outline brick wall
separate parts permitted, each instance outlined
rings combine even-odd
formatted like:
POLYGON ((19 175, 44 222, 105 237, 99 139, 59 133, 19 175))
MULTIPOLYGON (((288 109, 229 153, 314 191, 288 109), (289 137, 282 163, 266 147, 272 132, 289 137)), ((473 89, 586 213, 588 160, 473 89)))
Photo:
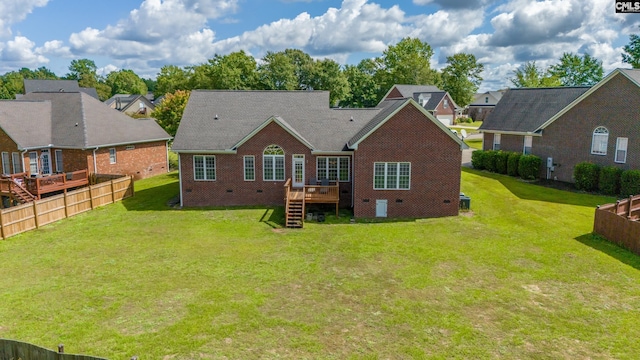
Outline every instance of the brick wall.
POLYGON ((452 100, 448 94, 445 94, 445 95, 436 108, 436 115, 449 115, 453 116, 453 120, 455 123, 455 107, 454 109, 452 100), (445 100, 447 100, 447 105, 445 108, 445 100))
MULTIPOLYGON (((168 170, 166 141, 158 141, 156 142, 142 143, 134 144, 132 150, 127 150, 127 146, 116 146, 116 162, 112 164, 110 160, 109 148, 100 148, 96 150, 96 157, 97 173, 104 174, 112 174, 133 175, 135 180, 166 173, 168 170)), ((86 150, 90 153, 87 157, 90 169, 93 173, 93 161, 92 150, 86 150)))
MULTIPOLYGON (((292 155, 305 155, 305 184, 312 178, 316 178, 316 156, 311 154, 311 150, 275 123, 270 123, 264 129, 238 148, 236 154, 216 154, 216 181, 195 181, 193 171, 193 154, 180 154, 180 170, 183 190, 182 199, 184 206, 223 206, 246 205, 275 205, 282 206, 284 202, 284 186, 286 179, 292 178, 292 155), (285 155, 285 181, 263 181, 263 153, 265 148, 271 144, 278 145, 283 148, 285 155), (253 155, 255 159, 255 181, 244 181, 244 155, 253 155)), ((351 206, 351 182, 340 183, 341 199, 341 206, 351 206)))
POLYGON ((355 188, 354 193, 354 216, 359 217, 376 217, 376 200, 387 200, 387 217, 436 217, 457 215, 459 205, 461 150, 459 144, 435 124, 428 120, 420 110, 409 104, 361 143, 354 155, 355 188), (373 182, 374 162, 411 162, 411 190, 373 190, 373 182))
MULTIPOLYGON (((16 143, 0 128, 0 152, 9 152, 9 160, 10 172, 13 172, 13 164, 12 153, 17 152, 21 152, 17 148, 16 143)), ((0 172, 2 172, 2 168, 0 167, 0 172)), ((0 159, 0 165, 1 167, 1 157, 0 159)))

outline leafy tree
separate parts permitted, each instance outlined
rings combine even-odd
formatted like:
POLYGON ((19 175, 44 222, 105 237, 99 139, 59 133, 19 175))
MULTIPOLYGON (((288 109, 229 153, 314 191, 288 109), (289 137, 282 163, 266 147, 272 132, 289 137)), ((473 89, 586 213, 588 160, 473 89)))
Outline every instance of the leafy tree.
POLYGON ((570 53, 564 53, 560 59, 560 63, 550 66, 549 73, 557 77, 563 86, 591 86, 602 80, 604 72, 602 64, 602 61, 590 56, 587 52, 582 57, 576 54, 570 53))
POLYGON ((283 54, 292 62, 297 80, 299 89, 304 90, 311 88, 313 89, 313 78, 318 75, 315 71, 316 63, 310 55, 298 49, 286 49, 283 54))
POLYGON ((212 59, 209 60, 209 75, 211 79, 211 84, 213 89, 248 90, 255 88, 257 83, 257 65, 255 59, 247 54, 243 51, 238 51, 225 56, 217 55, 212 59))
POLYGON ((111 97, 112 93, 111 87, 104 82, 104 80, 100 79, 100 80, 95 86, 98 96, 101 101, 105 101, 111 97))
POLYGON ((526 87, 534 88, 545 87, 554 87, 561 86, 559 79, 547 71, 543 70, 537 66, 535 61, 527 62, 522 65, 516 70, 514 72, 514 77, 509 79, 517 88, 526 87))
POLYGON ((108 74, 105 81, 106 85, 110 86, 111 88, 112 95, 119 94, 134 94, 147 95, 147 87, 145 83, 136 73, 131 70, 122 69, 124 70, 114 71, 108 74))
POLYGON ((212 79, 212 66, 209 62, 198 65, 187 67, 189 74, 188 78, 187 89, 213 89, 214 87, 212 79))
POLYGON ((44 80, 49 79, 55 80, 60 78, 57 75, 47 68, 43 66, 35 70, 31 70, 27 68, 21 68, 18 72, 22 75, 23 79, 40 79, 44 80))
POLYGON ((355 107, 359 108, 376 106, 377 102, 378 87, 374 79, 376 66, 374 60, 370 59, 364 59, 357 65, 347 65, 343 71, 348 81, 350 90, 349 94, 340 101, 339 105, 345 107, 355 107))
POLYGON ((175 65, 165 65, 160 70, 156 79, 156 87, 153 94, 158 97, 168 93, 173 93, 177 90, 186 90, 190 89, 188 84, 189 80, 189 72, 175 65))
POLYGON ((4 90, 0 91, 1 92, 0 97, 4 99, 15 99, 15 94, 24 94, 24 81, 23 77, 21 73, 16 71, 12 71, 7 73, 0 78, 2 80, 3 88, 4 90))
POLYGON ((430 60, 434 53, 430 45, 416 38, 404 38, 395 45, 391 45, 384 51, 382 56, 376 60, 378 67, 375 78, 380 90, 379 99, 395 84, 432 85, 438 85, 439 81, 439 75, 437 71, 431 68, 430 60))
POLYGON ((190 91, 178 90, 175 92, 166 94, 162 101, 157 105, 151 114, 151 118, 155 118, 159 125, 168 133, 172 136, 175 136, 177 130, 190 95, 190 91))
POLYGON ((142 79, 147 87, 149 93, 150 92, 154 92, 156 88, 157 84, 157 81, 150 78, 142 78, 142 79))
POLYGON ((478 88, 483 79, 480 75, 484 69, 484 65, 477 62, 476 57, 471 54, 459 53, 452 56, 447 57, 447 61, 448 65, 442 70, 442 88, 450 94, 455 102, 460 106, 465 106, 471 103, 478 88))
POLYGON ((622 53, 622 61, 631 65, 635 69, 640 68, 640 37, 636 34, 631 34, 629 37, 629 44, 625 45, 623 48, 624 53, 622 53))
POLYGON ((258 68, 259 83, 261 88, 267 90, 294 90, 298 89, 298 79, 295 72, 295 66, 289 57, 283 52, 267 52, 262 61, 264 62, 258 68))
POLYGON ((97 67, 93 60, 85 59, 75 59, 77 60, 72 60, 68 68, 70 72, 66 76, 67 79, 78 80, 79 86, 82 87, 95 88, 99 78, 97 74, 97 67))
POLYGON ((330 93, 330 105, 332 106, 338 104, 338 102, 349 94, 349 83, 339 64, 335 61, 330 59, 324 59, 314 63, 310 78, 308 81, 308 88, 316 90, 328 90, 330 93))

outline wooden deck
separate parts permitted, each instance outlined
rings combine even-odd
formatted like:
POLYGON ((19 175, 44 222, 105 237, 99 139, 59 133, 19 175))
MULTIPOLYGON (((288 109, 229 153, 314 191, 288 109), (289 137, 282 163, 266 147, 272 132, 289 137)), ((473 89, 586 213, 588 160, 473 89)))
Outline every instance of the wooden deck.
POLYGON ((285 211, 287 227, 302 227, 303 219, 307 203, 314 203, 335 204, 336 216, 339 214, 339 187, 338 183, 331 185, 316 185, 312 184, 301 187, 293 187, 289 178, 285 184, 285 211))
POLYGON ((55 174, 39 177, 29 177, 27 173, 13 174, 0 179, 0 194, 7 196, 15 196, 15 191, 18 186, 26 190, 36 198, 40 199, 43 195, 55 192, 66 191, 67 189, 80 187, 89 185, 88 170, 81 170, 79 171, 70 172, 59 174, 55 174))

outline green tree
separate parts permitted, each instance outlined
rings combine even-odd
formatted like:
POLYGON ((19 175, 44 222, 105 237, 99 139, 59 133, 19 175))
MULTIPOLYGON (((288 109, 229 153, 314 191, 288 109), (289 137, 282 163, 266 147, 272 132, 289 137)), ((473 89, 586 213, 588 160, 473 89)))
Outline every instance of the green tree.
POLYGON ((157 105, 151 115, 166 132, 172 136, 175 136, 177 130, 190 95, 190 91, 178 90, 175 92, 166 94, 162 101, 157 105))
POLYGON ((217 55, 208 61, 210 66, 209 71, 209 76, 211 80, 212 89, 250 90, 256 87, 258 78, 257 71, 257 65, 255 59, 247 54, 243 51, 239 51, 226 55, 217 55))
POLYGON ((21 73, 16 71, 12 71, 7 73, 1 77, 3 90, 1 91, 0 97, 4 99, 15 99, 15 94, 24 94, 24 79, 21 73))
POLYGON ((147 87, 148 91, 153 93, 155 90, 157 85, 157 81, 150 78, 142 78, 142 79, 147 87))
POLYGON ((564 53, 560 59, 560 63, 550 66, 549 73, 558 78, 563 86, 591 86, 602 80, 604 72, 601 60, 595 58, 586 53, 582 56, 572 53, 564 53))
POLYGON ((379 99, 395 84, 426 85, 439 85, 439 75, 437 71, 431 67, 430 61, 434 53, 430 45, 416 38, 404 38, 395 45, 389 46, 383 53, 381 57, 376 60, 378 67, 375 77, 376 81, 380 88, 379 99))
POLYGON ((290 60, 294 67, 294 71, 297 78, 298 88, 302 90, 306 90, 313 87, 313 78, 318 75, 314 73, 316 64, 312 57, 303 51, 296 49, 285 49, 284 54, 290 60))
POLYGON ((514 72, 514 77, 509 78, 513 85, 519 88, 526 87, 532 88, 547 87, 555 87, 562 86, 558 78, 547 71, 542 69, 537 66, 535 61, 527 62, 522 65, 516 70, 514 72))
POLYGON ((145 83, 136 73, 131 70, 123 69, 124 70, 114 71, 108 74, 105 81, 106 84, 111 87, 112 95, 119 94, 135 94, 146 95, 148 90, 145 83))
POLYGON ((295 72, 295 66, 289 57, 283 52, 268 52, 262 59, 263 63, 258 68, 259 83, 261 88, 267 90, 295 90, 299 89, 298 83, 298 79, 295 72))
POLYGON ((349 94, 340 101, 339 105, 343 107, 355 107, 359 108, 376 106, 378 101, 378 86, 375 81, 374 77, 376 65, 373 59, 364 59, 357 65, 347 65, 343 72, 348 81, 350 90, 349 94))
POLYGON ((35 70, 31 70, 27 68, 23 68, 18 71, 22 75, 23 79, 36 79, 47 80, 47 79, 51 80, 60 79, 57 75, 47 68, 43 66, 35 70))
POLYGON ((78 80, 79 85, 80 87, 95 88, 99 78, 97 74, 97 67, 93 60, 85 59, 75 59, 77 60, 72 60, 68 68, 70 72, 66 76, 67 79, 78 80))
POLYGON ((455 102, 460 106, 465 106, 469 104, 473 101, 474 95, 478 89, 482 79, 481 74, 485 66, 477 62, 476 57, 471 54, 459 53, 452 56, 447 57, 447 61, 448 65, 442 70, 442 86, 443 90, 448 91, 455 102))
POLYGON ((314 63, 310 78, 307 84, 307 89, 320 90, 326 90, 330 92, 330 105, 333 106, 337 104, 342 99, 347 97, 350 91, 349 88, 349 83, 339 64, 335 61, 330 59, 324 59, 314 63))
POLYGON ((162 67, 157 75, 156 82, 156 87, 153 94, 158 97, 168 93, 173 93, 178 90, 189 90, 189 72, 186 70, 174 65, 166 65, 162 67))
POLYGON ((622 61, 631 65, 635 69, 640 68, 640 37, 636 34, 631 34, 629 37, 629 43, 623 47, 622 61))

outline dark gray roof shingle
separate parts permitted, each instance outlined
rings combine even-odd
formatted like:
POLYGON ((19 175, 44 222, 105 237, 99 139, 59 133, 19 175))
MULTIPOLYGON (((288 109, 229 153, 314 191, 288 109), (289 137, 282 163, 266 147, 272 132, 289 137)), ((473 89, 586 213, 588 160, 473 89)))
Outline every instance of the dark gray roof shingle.
POLYGON ((47 146, 52 143, 51 137, 52 133, 51 112, 51 102, 47 101, 7 100, 2 100, 0 103, 0 126, 5 132, 17 145, 19 149, 47 146))
POLYGON ((517 88, 508 90, 496 105, 494 109, 484 121, 479 130, 495 131, 531 133, 535 131, 543 124, 589 89, 589 87, 557 87, 553 88, 517 88))
POLYGON ((430 85, 411 85, 397 84, 393 86, 401 93, 403 98, 410 98, 414 96, 414 94, 421 93, 444 92, 436 86, 430 85))

